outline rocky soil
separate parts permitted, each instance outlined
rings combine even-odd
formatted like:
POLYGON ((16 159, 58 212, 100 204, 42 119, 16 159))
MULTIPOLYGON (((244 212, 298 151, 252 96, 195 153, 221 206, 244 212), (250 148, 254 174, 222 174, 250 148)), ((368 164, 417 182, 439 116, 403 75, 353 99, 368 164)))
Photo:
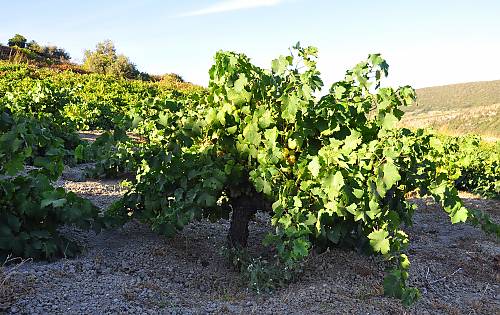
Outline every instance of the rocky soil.
MULTIPOLYGON (((85 245, 84 253, 75 259, 63 259, 53 262, 28 262, 13 271, 8 284, 16 294, 16 300, 3 311, 9 314, 500 314, 500 246, 495 239, 468 225, 451 225, 445 213, 428 199, 414 199, 420 208, 415 216, 414 226, 406 229, 411 239, 411 246, 408 252, 412 265, 410 282, 421 289, 422 297, 414 306, 405 309, 398 300, 382 296, 382 282, 385 264, 381 257, 370 257, 350 250, 336 249, 315 255, 305 262, 304 271, 298 280, 286 287, 270 293, 260 294, 248 289, 221 251, 225 244, 228 222, 224 220, 214 223, 203 221, 193 223, 172 239, 160 237, 138 222, 131 222, 120 228, 96 234, 79 232, 78 236, 85 245)), ((83 166, 67 170, 58 184, 91 200, 102 209, 119 197, 124 191, 115 180, 100 181, 83 180, 81 173, 83 166)), ((269 251, 261 243, 263 237, 270 228, 267 214, 259 214, 250 227, 249 251, 257 255, 269 251)), ((500 201, 480 200, 471 194, 461 194, 468 206, 486 210, 498 223, 500 216, 500 201)))

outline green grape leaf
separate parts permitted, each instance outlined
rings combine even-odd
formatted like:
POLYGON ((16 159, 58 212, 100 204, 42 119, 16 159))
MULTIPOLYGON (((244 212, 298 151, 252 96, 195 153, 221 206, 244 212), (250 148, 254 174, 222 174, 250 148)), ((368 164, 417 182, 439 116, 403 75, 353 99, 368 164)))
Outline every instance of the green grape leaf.
POLYGON ((444 148, 442 143, 438 138, 434 137, 432 137, 429 142, 431 147, 441 153, 444 153, 444 148))
POLYGON ((18 217, 14 216, 15 215, 8 214, 7 217, 7 223, 10 228, 13 232, 19 232, 19 230, 21 226, 21 222, 18 217))
POLYGON ((278 58, 273 60, 272 63, 272 71, 279 75, 283 74, 288 66, 289 64, 289 62, 285 56, 281 56, 278 58))
POLYGON ((281 117, 290 123, 291 123, 295 122, 297 113, 300 108, 300 101, 297 96, 296 94, 291 94, 290 96, 286 96, 282 98, 282 103, 283 103, 281 115, 283 116, 281 117))
POLYGON ((311 173, 313 177, 317 177, 319 175, 320 167, 319 159, 316 155, 311 161, 308 165, 308 169, 311 173))
POLYGON ((404 282, 401 276, 401 271, 399 270, 392 270, 385 276, 383 281, 384 293, 387 296, 395 297, 397 298, 401 298, 404 288, 404 282))
POLYGON ((198 199, 198 204, 205 207, 212 207, 216 205, 216 203, 217 199, 212 195, 208 193, 205 192, 201 194, 198 199))
POLYGON ((168 113, 160 113, 159 116, 158 120, 159 124, 163 126, 164 127, 169 127, 171 123, 170 124, 169 117, 168 113))
POLYGON ((308 254, 308 249, 310 245, 309 242, 303 239, 295 239, 293 243, 293 252, 294 256, 302 258, 307 256, 308 254))
POLYGON ((468 217, 468 212, 466 208, 465 207, 461 207, 452 215, 451 216, 451 220, 452 224, 458 223, 461 222, 466 222, 466 221, 468 217))
POLYGON ((325 178, 323 179, 323 183, 325 191, 328 195, 330 199, 333 199, 337 197, 341 190, 344 185, 344 179, 342 173, 338 170, 335 174, 331 174, 325 178))
POLYGON ((245 90, 245 86, 248 84, 248 80, 245 75, 246 74, 240 74, 238 79, 234 82, 234 89, 239 92, 241 92, 245 90))
POLYGON ((402 304, 407 307, 411 306, 415 301, 419 299, 420 295, 421 295, 419 290, 416 288, 405 288, 401 297, 400 297, 402 300, 402 304))
POLYGON ((389 234, 386 230, 380 229, 381 230, 376 230, 372 232, 367 236, 370 240, 370 244, 374 250, 375 252, 379 252, 383 254, 387 254, 388 253, 390 249, 390 245, 389 240, 388 238, 389 234))
POLYGON ((386 113, 383 117, 381 122, 383 130, 384 129, 393 129, 399 121, 397 117, 391 113, 386 113))
POLYGON ((369 208, 370 210, 365 213, 373 220, 381 211, 381 209, 378 202, 374 199, 370 199, 369 204, 369 208))
POLYGON ((5 162, 4 168, 7 174, 8 175, 12 176, 17 174, 18 172, 23 170, 24 168, 24 156, 20 155, 18 155, 6 163, 5 162))
POLYGON ((244 128, 243 133, 244 138, 251 144, 257 146, 260 144, 261 140, 261 135, 259 131, 258 127, 256 124, 252 123, 253 124, 249 124, 244 128))
POLYGON ((44 208, 50 205, 55 208, 64 206, 67 200, 65 199, 67 198, 62 198, 58 199, 43 199, 41 202, 40 207, 43 208, 44 208))
POLYGON ((143 118, 136 114, 135 113, 132 117, 132 128, 137 128, 139 124, 139 123, 143 121, 143 118))
POLYGON ((387 188, 391 188, 397 181, 401 180, 400 174, 399 174, 397 166, 390 160, 384 164, 383 169, 383 181, 387 188))
POLYGON ((255 181, 255 188, 258 192, 262 192, 266 195, 269 195, 272 191, 272 189, 270 183, 266 180, 260 177, 258 177, 255 181))
POLYGON ((271 113, 270 111, 266 111, 259 119, 259 126, 260 128, 265 129, 269 127, 274 121, 271 115, 271 113))

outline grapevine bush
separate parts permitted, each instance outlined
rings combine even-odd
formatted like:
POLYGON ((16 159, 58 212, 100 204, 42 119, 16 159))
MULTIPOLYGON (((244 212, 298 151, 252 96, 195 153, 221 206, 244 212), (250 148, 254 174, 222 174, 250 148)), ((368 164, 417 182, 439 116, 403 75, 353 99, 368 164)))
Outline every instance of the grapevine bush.
POLYGON ((374 54, 347 72, 344 80, 334 83, 326 95, 318 99, 316 95, 323 84, 316 66, 317 49, 311 47, 303 48, 296 44, 292 54, 273 60, 271 70, 262 69, 252 64, 245 55, 231 52, 218 52, 211 70, 208 93, 203 100, 164 107, 153 118, 143 115, 138 118, 155 136, 146 150, 153 152, 138 165, 137 176, 126 196, 112 207, 113 213, 124 220, 135 217, 150 224, 156 231, 170 236, 192 220, 203 217, 218 218, 232 216, 228 239, 232 247, 245 247, 248 235, 248 222, 257 209, 272 213, 271 225, 276 229, 266 237, 265 243, 276 248, 281 266, 288 269, 308 256, 312 248, 345 244, 353 244, 383 255, 394 266, 384 280, 385 293, 402 299, 408 305, 419 295, 418 290, 406 285, 410 263, 404 252, 410 239, 401 226, 410 224, 416 206, 405 200, 405 195, 416 190, 423 196, 432 196, 448 214, 452 223, 471 221, 498 235, 498 228, 483 214, 467 210, 458 196, 453 180, 459 177, 448 165, 445 146, 439 137, 422 130, 395 129, 403 114, 401 108, 415 101, 415 91, 409 86, 397 88, 381 87, 381 81, 388 73, 388 65, 380 55, 374 54))
POLYGON ((29 117, 13 115, 8 109, 0 105, 1 112, 0 121, 0 259, 4 260, 9 255, 39 258, 53 258, 57 256, 72 256, 77 252, 78 246, 61 234, 59 229, 64 225, 73 224, 82 228, 88 228, 92 225, 97 228, 100 220, 97 208, 91 202, 61 188, 55 188, 51 183, 60 176, 64 167, 63 163, 68 151, 65 147, 65 141, 54 134, 49 126, 39 120, 29 117))
POLYGON ((448 137, 443 140, 445 153, 449 170, 460 170, 455 181, 455 186, 459 189, 474 192, 489 198, 500 199, 500 142, 492 143, 483 142, 479 137, 471 135, 459 137, 448 137))

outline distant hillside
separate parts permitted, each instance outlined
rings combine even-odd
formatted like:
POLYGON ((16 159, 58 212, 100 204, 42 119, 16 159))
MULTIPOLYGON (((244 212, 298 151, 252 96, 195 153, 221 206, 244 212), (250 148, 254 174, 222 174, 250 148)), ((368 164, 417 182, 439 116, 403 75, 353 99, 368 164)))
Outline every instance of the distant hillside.
POLYGON ((412 106, 405 109, 406 113, 401 124, 408 127, 432 127, 441 132, 449 134, 455 134, 477 133, 487 138, 500 139, 500 80, 494 81, 474 82, 424 88, 417 90, 417 105, 412 106))

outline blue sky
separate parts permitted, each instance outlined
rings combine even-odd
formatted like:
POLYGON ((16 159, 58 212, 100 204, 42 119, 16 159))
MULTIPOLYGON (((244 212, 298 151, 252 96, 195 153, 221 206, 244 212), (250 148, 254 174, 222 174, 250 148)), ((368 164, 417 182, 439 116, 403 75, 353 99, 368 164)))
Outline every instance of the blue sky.
POLYGON ((272 59, 288 52, 288 48, 297 42, 318 47, 320 52, 319 67, 325 82, 329 84, 342 78, 345 70, 375 51, 383 54, 391 67, 387 84, 398 85, 409 84, 417 88, 421 87, 461 82, 500 79, 500 1, 454 1, 440 0, 400 1, 240 0, 201 0, 197 1, 149 0, 141 1, 121 0, 57 1, 53 0, 37 1, 0 1, 1 12, 0 42, 4 43, 17 32, 42 44, 51 43, 65 48, 77 62, 81 62, 84 49, 93 48, 98 41, 111 38, 119 52, 125 54, 143 71, 158 74, 170 72, 178 73, 191 82, 206 85, 208 81, 208 72, 214 53, 221 48, 246 53, 258 66, 269 67, 272 59))

